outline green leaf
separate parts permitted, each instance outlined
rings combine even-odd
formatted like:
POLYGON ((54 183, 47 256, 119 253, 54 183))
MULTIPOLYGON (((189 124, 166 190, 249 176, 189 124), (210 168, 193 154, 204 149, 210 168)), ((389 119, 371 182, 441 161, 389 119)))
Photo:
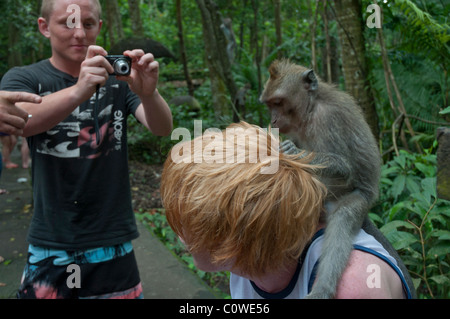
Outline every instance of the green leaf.
POLYGON ((448 276, 442 275, 434 275, 436 276, 432 276, 428 279, 434 280, 433 281, 440 285, 449 284, 450 282, 450 278, 448 276))
POLYGON ((393 231, 388 233, 387 232, 386 236, 396 250, 400 250, 409 247, 413 244, 419 241, 418 240, 413 234, 407 232, 401 231, 397 231, 395 232, 393 231))
POLYGON ((389 214, 388 215, 389 220, 393 220, 395 217, 398 211, 405 207, 405 202, 399 202, 393 206, 390 210, 389 214))
POLYGON ((382 218, 378 215, 374 213, 369 213, 369 216, 371 220, 375 223, 383 224, 384 222, 382 218))
POLYGON ((414 176, 407 176, 406 179, 405 183, 406 187, 410 193, 413 193, 420 192, 420 184, 415 180, 414 176))
POLYGON ((419 287, 420 284, 422 280, 421 278, 412 278, 412 279, 414 286, 415 287, 419 287))
POLYGON ((450 106, 447 106, 445 109, 439 112, 440 115, 450 114, 450 106))
POLYGON ((429 177, 422 180, 421 185, 423 189, 424 192, 429 199, 430 197, 429 203, 431 207, 431 197, 436 197, 436 178, 434 177, 429 177))
POLYGON ((433 258, 438 257, 445 256, 448 254, 450 254, 450 246, 449 242, 444 241, 437 244, 430 248, 427 253, 427 257, 433 258))
POLYGON ((394 198, 397 198, 403 191, 405 187, 406 180, 406 176, 404 175, 398 175, 394 180, 391 190, 391 193, 394 198))
POLYGON ((440 207, 435 207, 432 212, 435 214, 438 214, 443 215, 447 217, 450 217, 450 204, 447 204, 447 205, 440 207))
POLYGON ((416 168, 421 172, 427 177, 431 177, 436 176, 436 169, 435 167, 430 165, 426 165, 422 163, 415 163, 416 168))
POLYGON ((381 184, 383 184, 391 186, 393 183, 391 179, 384 177, 386 178, 381 178, 380 181, 381 184))
POLYGON ((438 237, 439 240, 450 240, 450 231, 446 230, 438 230, 434 232, 433 232, 432 236, 434 237, 438 237))
POLYGON ((402 154, 400 155, 395 157, 394 160, 402 169, 405 169, 406 163, 406 156, 405 158, 404 154, 402 154))
POLYGON ((400 171, 398 166, 391 166, 391 167, 383 169, 382 171, 382 175, 385 176, 391 174, 399 174, 400 171))
POLYGON ((417 200, 416 202, 408 202, 406 205, 409 211, 413 212, 418 215, 421 219, 423 218, 430 207, 431 203, 430 202, 430 197, 423 193, 414 193, 416 194, 411 194, 411 197, 417 200))
POLYGON ((382 227, 380 229, 381 232, 386 235, 387 234, 392 232, 396 232, 399 227, 404 227, 408 229, 414 229, 414 226, 409 223, 405 221, 399 220, 395 220, 386 224, 382 227))

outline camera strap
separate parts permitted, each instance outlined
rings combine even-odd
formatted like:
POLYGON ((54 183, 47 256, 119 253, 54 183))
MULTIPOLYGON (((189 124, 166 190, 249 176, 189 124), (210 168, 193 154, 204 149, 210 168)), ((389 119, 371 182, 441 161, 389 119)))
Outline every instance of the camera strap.
POLYGON ((97 147, 100 143, 100 139, 101 137, 100 132, 98 115, 99 111, 99 95, 100 85, 97 85, 96 90, 96 95, 93 114, 94 120, 94 126, 96 135, 96 139, 97 147))

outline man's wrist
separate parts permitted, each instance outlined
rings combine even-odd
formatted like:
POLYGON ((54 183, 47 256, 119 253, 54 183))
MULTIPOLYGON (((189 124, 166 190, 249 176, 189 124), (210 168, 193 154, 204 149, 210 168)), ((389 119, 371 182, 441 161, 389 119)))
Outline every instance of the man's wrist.
POLYGON ((157 100, 161 97, 159 93, 158 89, 155 89, 151 94, 139 95, 138 96, 141 100, 141 101, 144 105, 147 104, 145 103, 154 104, 153 102, 157 100))

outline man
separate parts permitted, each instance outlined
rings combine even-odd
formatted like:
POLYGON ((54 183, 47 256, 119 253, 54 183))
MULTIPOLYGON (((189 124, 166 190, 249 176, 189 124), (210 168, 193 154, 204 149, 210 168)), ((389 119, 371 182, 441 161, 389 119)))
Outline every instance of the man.
POLYGON ((18 296, 22 298, 142 298, 142 289, 131 242, 138 234, 131 203, 127 156, 127 115, 132 114, 154 134, 161 136, 168 135, 172 129, 172 114, 167 104, 157 90, 159 67, 152 54, 145 54, 141 49, 123 52, 132 59, 132 70, 129 77, 109 76, 114 70, 105 57, 107 52, 95 44, 102 26, 101 7, 98 0, 43 0, 41 16, 38 20, 39 31, 50 40, 52 51, 51 58, 27 67, 13 69, 5 75, 1 85, 3 89, 27 91, 42 96, 42 103, 37 106, 26 102, 19 106, 32 115, 22 134, 27 137, 32 157, 32 172, 35 210, 28 237, 30 244, 28 261, 18 296), (74 26, 70 23, 74 13, 79 15, 79 24, 74 26), (74 277, 68 277, 73 272, 74 277))

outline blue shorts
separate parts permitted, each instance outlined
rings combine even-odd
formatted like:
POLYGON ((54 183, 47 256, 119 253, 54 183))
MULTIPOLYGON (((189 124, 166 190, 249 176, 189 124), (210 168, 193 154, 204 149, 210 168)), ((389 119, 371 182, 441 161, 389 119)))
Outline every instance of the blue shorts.
POLYGON ((27 264, 24 271, 20 288, 17 297, 21 299, 143 299, 143 294, 137 264, 131 242, 119 245, 79 251, 69 251, 45 248, 30 245, 29 248, 27 264))

